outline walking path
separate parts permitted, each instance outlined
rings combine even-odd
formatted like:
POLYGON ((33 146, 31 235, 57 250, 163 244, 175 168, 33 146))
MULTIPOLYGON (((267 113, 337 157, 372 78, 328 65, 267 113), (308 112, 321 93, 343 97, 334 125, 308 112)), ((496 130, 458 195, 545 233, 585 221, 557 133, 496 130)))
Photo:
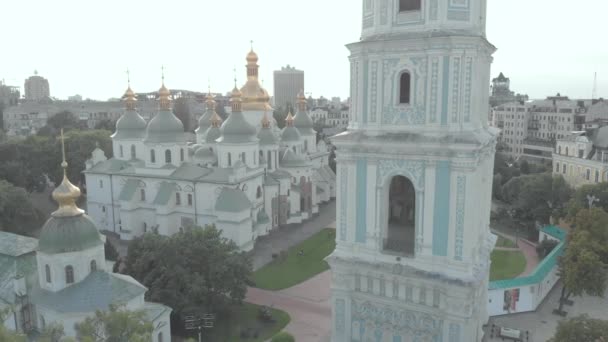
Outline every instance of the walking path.
POLYGON ((330 294, 331 272, 328 270, 306 281, 287 289, 278 291, 269 291, 249 287, 245 301, 259 305, 267 305, 288 312, 291 318, 290 322, 284 330, 293 335, 298 342, 324 342, 329 341, 331 333, 331 319, 330 294))
POLYGON ((531 274, 535 269, 539 263, 539 259, 536 251, 536 247, 533 243, 521 238, 517 238, 495 230, 492 230, 492 234, 493 233, 514 242, 517 241, 517 248, 501 247, 495 247, 496 250, 513 251, 521 251, 526 259, 526 267, 524 271, 515 278, 517 278, 526 276, 531 274))

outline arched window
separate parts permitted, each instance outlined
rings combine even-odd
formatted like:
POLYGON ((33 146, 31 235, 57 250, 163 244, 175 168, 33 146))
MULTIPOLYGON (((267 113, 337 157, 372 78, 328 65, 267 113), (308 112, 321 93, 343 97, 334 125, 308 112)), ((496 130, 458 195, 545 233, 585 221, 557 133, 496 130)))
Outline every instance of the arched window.
POLYGON ((192 194, 188 194, 187 197, 188 206, 192 206, 193 204, 193 196, 192 194))
POLYGON ((123 146, 124 145, 119 145, 119 151, 121 159, 123 156, 124 158, 123 146))
POLYGON ((599 172, 597 169, 595 172, 595 182, 598 183, 599 181, 599 172))
POLYGON ((150 151, 150 161, 151 163, 155 163, 156 161, 155 154, 155 150, 153 149, 151 150, 150 151))
POLYGON ((590 169, 587 169, 586 172, 586 180, 590 180, 591 178, 591 173, 590 169))
POLYGON ((421 0, 399 0, 399 12, 412 11, 416 11, 421 9, 421 0))
POLYGON ((566 174, 566 170, 567 168, 566 164, 563 164, 562 167, 562 173, 565 174, 566 174))
POLYGON ((567 146, 565 149, 565 154, 568 155, 569 154, 569 150, 567 146))
POLYGON ((130 149, 130 153, 131 159, 136 159, 136 149, 135 145, 131 145, 130 149))
POLYGON ((90 263, 90 271, 93 272, 97 271, 97 264, 95 260, 92 260, 90 263))
POLYGON ((45 274, 47 284, 52 282, 50 266, 49 265, 45 265, 45 274))
POLYGON ((165 162, 166 164, 170 164, 171 162, 171 152, 168 148, 165 152, 165 162))
POLYGON ((261 149, 259 152, 259 160, 261 161, 263 159, 264 155, 263 151, 261 149))
POLYGON ((561 146, 558 146, 558 154, 561 154, 562 153, 562 149, 561 146))
POLYGON ((556 164, 556 172, 559 172, 560 169, 560 165, 558 161, 556 164))
POLYGON ((161 332, 159 332, 157 337, 157 341, 160 342, 164 342, 163 339, 163 333, 161 332))
POLYGON ((231 154, 229 151, 228 156, 228 166, 231 166, 231 154))
POLYGON ((272 169, 272 154, 270 150, 267 153, 268 158, 267 163, 267 165, 268 169, 272 169))
POLYGON ((145 222, 143 222, 143 232, 146 233, 147 233, 147 223, 145 222))
POLYGON ((293 149, 294 153, 297 153, 296 146, 293 146, 293 149))
POLYGON ((396 176, 391 179, 388 196, 388 204, 387 208, 388 214, 387 230, 385 236, 384 245, 384 249, 405 254, 409 256, 414 256, 415 238, 415 191, 412 182, 408 179, 402 176, 396 176))
POLYGON ((180 161, 183 162, 185 157, 184 154, 184 149, 182 149, 184 148, 180 149, 180 161))
POLYGON ((69 265, 65 267, 65 270, 66 284, 70 284, 74 283, 74 270, 72 266, 70 265, 69 265))
POLYGON ((256 198, 261 198, 262 196, 262 191, 261 186, 259 186, 257 187, 256 198))
POLYGON ((145 201, 146 199, 145 189, 140 189, 140 201, 145 201))
POLYGON ((99 180, 99 187, 100 189, 103 188, 103 180, 99 180))
POLYGON ((176 193, 176 205, 179 205, 177 206, 181 205, 181 195, 178 191, 178 193, 176 193))
POLYGON ((403 72, 400 77, 399 100, 400 98, 399 103, 402 104, 409 104, 410 102, 411 77, 409 72, 403 72))

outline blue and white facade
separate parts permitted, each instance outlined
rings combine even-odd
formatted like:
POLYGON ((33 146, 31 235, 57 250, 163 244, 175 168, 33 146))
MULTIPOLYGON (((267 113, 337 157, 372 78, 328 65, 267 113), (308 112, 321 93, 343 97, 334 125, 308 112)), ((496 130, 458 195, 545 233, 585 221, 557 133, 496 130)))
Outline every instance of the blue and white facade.
POLYGON ((347 131, 334 137, 333 142, 337 148, 337 248, 328 259, 332 269, 333 341, 379 341, 402 342, 410 341, 459 342, 482 341, 482 326, 487 320, 487 294, 491 251, 497 238, 489 230, 492 177, 497 130, 487 126, 491 55, 496 50, 485 38, 486 0, 363 0, 362 41, 348 45, 351 52, 351 102, 350 123, 347 131))

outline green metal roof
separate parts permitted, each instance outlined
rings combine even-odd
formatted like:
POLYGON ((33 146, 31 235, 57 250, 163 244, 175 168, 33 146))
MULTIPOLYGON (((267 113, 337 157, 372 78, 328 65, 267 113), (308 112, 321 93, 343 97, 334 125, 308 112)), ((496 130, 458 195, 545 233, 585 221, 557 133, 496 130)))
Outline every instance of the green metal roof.
POLYGON ((38 240, 34 238, 24 236, 6 232, 0 231, 0 254, 9 256, 16 257, 35 251, 38 246, 38 240))
POLYGON ((277 185, 280 183, 272 177, 267 175, 267 176, 264 177, 264 184, 267 185, 277 185))
POLYGON ((566 232, 560 228, 555 226, 548 226, 542 229, 542 230, 549 227, 549 231, 553 231, 558 230, 562 232, 561 234, 560 243, 540 262, 532 273, 528 276, 510 279, 489 282, 489 290, 500 289, 506 289, 533 285, 542 282, 547 275, 557 264, 559 258, 564 252, 566 241, 566 232))
POLYGON ((294 119, 294 125, 299 131, 303 135, 317 135, 313 128, 314 124, 312 120, 306 111, 298 111, 294 119))
POLYGON ((130 179, 125 182, 125 183, 119 195, 119 200, 124 201, 131 201, 136 191, 139 184, 139 181, 134 179, 130 179))
POLYGON ((307 161, 301 156, 294 153, 291 149, 287 149, 283 155, 283 156, 280 161, 280 165, 283 167, 298 167, 307 166, 309 165, 307 161))
POLYGON ((251 203, 244 192, 240 190, 236 189, 228 188, 223 188, 216 202, 215 210, 219 211, 228 212, 240 212, 251 208, 251 203))
POLYGON ((158 303, 149 302, 145 302, 143 309, 144 312, 146 317, 149 322, 153 322, 166 312, 171 312, 172 310, 171 308, 165 305, 158 303))
POLYGON ((86 214, 68 217, 51 217, 44 225, 40 233, 39 246, 38 250, 45 253, 53 254, 80 251, 104 244, 101 235, 92 219, 86 214))
POLYGON ((256 132, 256 128, 247 122, 242 112, 238 111, 230 114, 227 119, 222 125, 220 129, 221 131, 221 137, 217 141, 221 143, 245 143, 257 141, 256 132))
POLYGON ((214 114, 213 110, 211 110, 207 109, 201 117, 200 117, 198 122, 199 126, 195 131, 195 133, 200 134, 204 133, 211 125, 211 121, 210 120, 214 114))
POLYGON ((217 139, 219 139, 221 136, 221 132, 220 128, 211 126, 207 129, 205 137, 205 141, 208 143, 215 143, 217 139))
POLYGON ((218 159, 217 158, 213 151, 209 148, 201 148, 196 151, 196 152, 194 156, 197 160, 198 159, 205 161, 215 161, 218 159))
POLYGON ((93 312, 97 310, 107 310, 111 304, 123 304, 145 293, 147 289, 130 276, 100 271, 96 271, 91 273, 82 281, 55 293, 38 288, 32 292, 33 302, 39 305, 59 312, 68 313, 84 313, 93 312))
POLYGON ((560 241, 564 241, 566 237, 566 233, 567 234, 565 230, 559 227, 553 225, 549 225, 541 229, 541 231, 551 236, 560 240, 560 241))
MULTIPOLYGON (((211 173, 211 169, 203 168, 197 165, 185 162, 180 165, 180 167, 175 170, 170 176, 170 178, 183 180, 187 180, 192 181, 197 180, 211 173)), ((202 147, 199 151, 204 149, 202 147)))
POLYGON ((275 179, 280 179, 291 178, 291 174, 283 170, 275 170, 275 171, 270 173, 270 176, 275 179))
POLYGON ((160 110, 150 121, 147 127, 144 142, 151 143, 185 142, 187 139, 182 122, 169 110, 160 110))
POLYGON ((259 140, 259 144, 262 145, 277 145, 277 138, 274 133, 273 133, 271 128, 267 127, 269 128, 262 128, 259 132, 257 136, 259 140))
POLYGON ((296 128, 292 126, 287 126, 283 128, 281 135, 281 141, 286 142, 294 142, 299 141, 301 137, 300 133, 297 128, 296 128))
POLYGON ((159 189, 153 202, 153 204, 158 205, 166 205, 169 201, 172 195, 177 189, 177 184, 172 182, 171 183, 167 182, 161 182, 159 189))
POLYGON ((127 110, 118 120, 116 123, 116 129, 115 133, 111 137, 114 139, 140 139, 144 137, 146 132, 146 123, 144 119, 134 110, 127 110))
POLYGON ((89 169, 84 171, 84 173, 116 173, 124 170, 132 166, 129 162, 113 158, 112 158, 105 161, 97 163, 96 165, 89 169))

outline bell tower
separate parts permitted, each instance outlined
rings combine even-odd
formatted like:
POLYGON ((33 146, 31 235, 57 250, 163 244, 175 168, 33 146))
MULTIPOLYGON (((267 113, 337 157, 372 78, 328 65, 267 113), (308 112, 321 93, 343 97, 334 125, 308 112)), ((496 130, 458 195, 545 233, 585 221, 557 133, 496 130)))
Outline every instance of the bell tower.
POLYGON ((363 0, 363 12, 361 41, 349 45, 351 70, 351 103, 349 129, 333 138, 337 151, 338 188, 336 250, 328 258, 332 271, 332 341, 367 341, 408 342, 412 341, 457 342, 482 341, 482 326, 487 320, 487 292, 491 251, 496 239, 489 229, 492 177, 497 131, 488 126, 490 66, 495 48, 485 38, 486 0, 363 0))

